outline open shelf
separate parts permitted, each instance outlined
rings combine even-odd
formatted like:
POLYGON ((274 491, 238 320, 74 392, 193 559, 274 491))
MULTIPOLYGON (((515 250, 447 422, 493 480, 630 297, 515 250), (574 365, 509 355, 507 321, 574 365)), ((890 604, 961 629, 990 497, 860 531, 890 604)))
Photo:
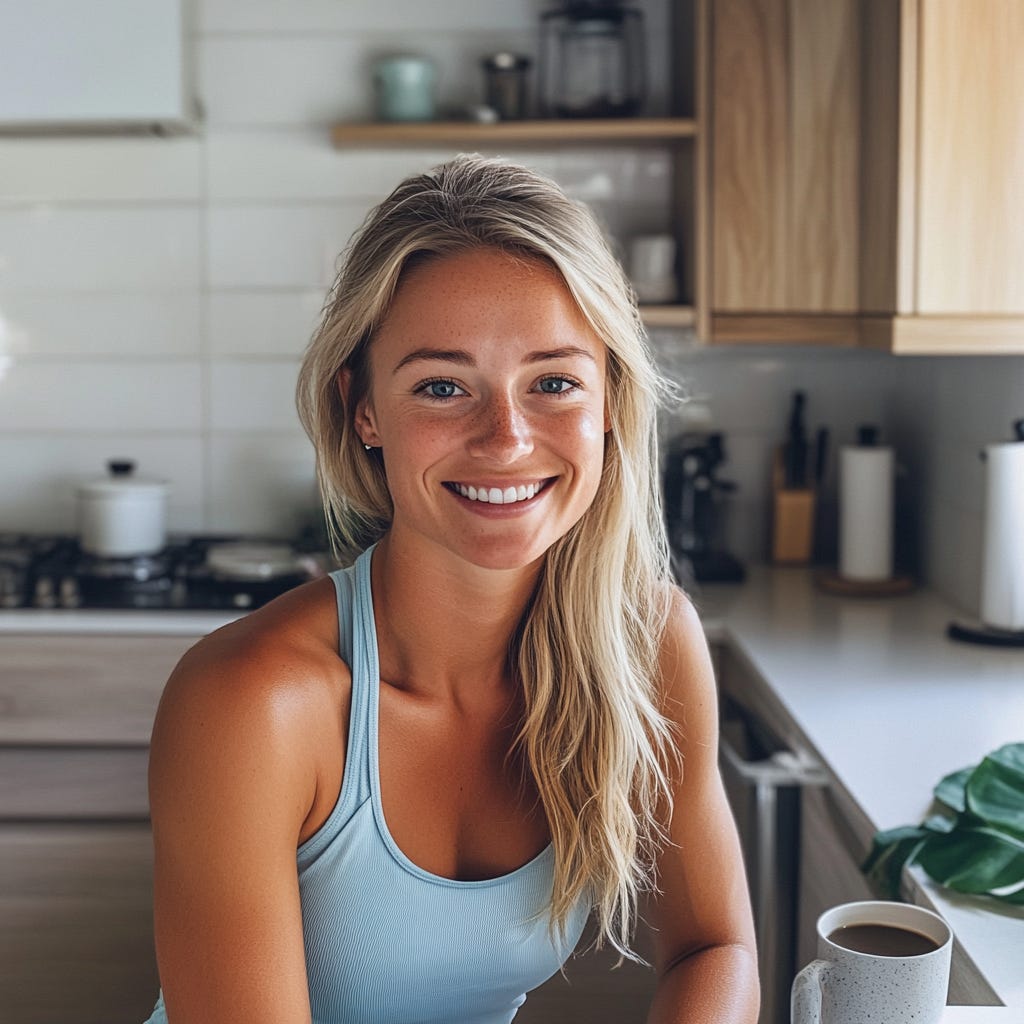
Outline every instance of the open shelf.
POLYGON ((685 305, 647 305, 641 304, 639 308, 643 322, 649 328, 677 328, 694 326, 696 320, 694 307, 685 305))
MULTIPOLYGON (((664 144, 696 138, 697 123, 691 118, 664 117, 659 118, 591 119, 559 119, 510 121, 487 124, 466 121, 426 122, 348 122, 335 124, 331 129, 332 144, 337 148, 378 146, 382 147, 437 146, 482 147, 498 145, 571 145, 579 143, 634 144, 647 142, 664 144)), ((697 318, 693 306, 678 304, 650 304, 639 307, 643 321, 648 328, 682 328, 694 326, 697 318)))
POLYGON ((691 138, 696 135, 696 121, 686 118, 627 118, 623 119, 561 119, 510 121, 487 124, 472 122, 350 122, 335 124, 331 130, 332 143, 338 147, 357 145, 434 145, 563 143, 568 144, 591 142, 614 143, 661 142, 691 138))

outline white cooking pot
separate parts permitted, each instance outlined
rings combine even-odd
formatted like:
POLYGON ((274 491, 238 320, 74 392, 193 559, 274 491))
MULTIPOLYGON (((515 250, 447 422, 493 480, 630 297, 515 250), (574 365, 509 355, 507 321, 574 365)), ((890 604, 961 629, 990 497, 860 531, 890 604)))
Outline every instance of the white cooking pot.
POLYGON ((113 460, 108 463, 109 476, 81 484, 78 489, 79 511, 79 538, 82 549, 88 553, 102 557, 127 557, 158 553, 166 543, 166 508, 168 485, 166 481, 134 476, 135 464, 128 460, 113 460))

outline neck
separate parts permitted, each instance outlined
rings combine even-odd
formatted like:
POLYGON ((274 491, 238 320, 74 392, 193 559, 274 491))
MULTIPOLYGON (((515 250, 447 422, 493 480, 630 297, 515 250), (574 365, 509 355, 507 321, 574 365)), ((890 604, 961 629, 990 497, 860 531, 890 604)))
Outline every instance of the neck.
POLYGON ((382 679, 405 689, 463 704, 509 695, 512 683, 508 671, 508 644, 529 602, 541 568, 541 561, 515 570, 487 570, 453 558, 450 553, 428 545, 407 543, 401 535, 391 532, 382 539, 373 553, 371 570, 382 679))

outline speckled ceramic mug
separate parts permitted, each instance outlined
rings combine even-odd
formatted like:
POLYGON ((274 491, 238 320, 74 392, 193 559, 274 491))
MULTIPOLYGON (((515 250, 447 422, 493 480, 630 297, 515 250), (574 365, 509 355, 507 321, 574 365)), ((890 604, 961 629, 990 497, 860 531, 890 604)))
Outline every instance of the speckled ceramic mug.
POLYGON ((817 958, 801 970, 794 980, 792 992, 792 1024, 938 1024, 946 1004, 953 934, 944 920, 935 913, 916 906, 894 902, 866 901, 840 905, 822 913, 817 922, 817 958), (929 951, 906 956, 856 952, 829 939, 837 929, 859 925, 878 925, 900 928, 923 935, 937 945, 929 951))

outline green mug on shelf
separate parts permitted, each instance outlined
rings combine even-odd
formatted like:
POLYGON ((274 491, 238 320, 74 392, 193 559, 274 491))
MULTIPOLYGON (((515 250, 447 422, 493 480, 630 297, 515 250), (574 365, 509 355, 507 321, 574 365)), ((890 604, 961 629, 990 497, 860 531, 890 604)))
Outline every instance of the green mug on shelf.
POLYGON ((413 54, 400 54, 379 58, 373 64, 373 78, 376 94, 378 120, 393 122, 413 122, 434 120, 436 111, 435 98, 435 88, 437 76, 436 65, 428 58, 413 54))

